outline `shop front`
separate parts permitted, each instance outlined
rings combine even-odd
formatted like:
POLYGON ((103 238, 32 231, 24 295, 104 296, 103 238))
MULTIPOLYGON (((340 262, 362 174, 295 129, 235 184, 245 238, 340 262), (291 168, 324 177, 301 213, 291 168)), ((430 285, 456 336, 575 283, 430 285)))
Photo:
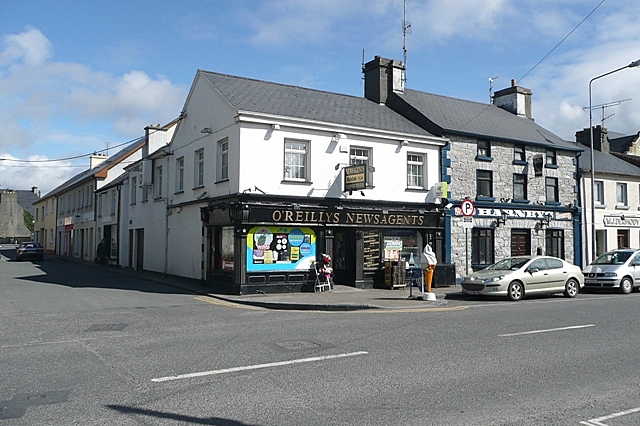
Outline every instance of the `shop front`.
POLYGON ((352 203, 324 200, 314 205, 301 205, 298 198, 295 202, 238 200, 221 203, 211 203, 201 210, 208 248, 206 257, 208 285, 223 293, 242 294, 313 291, 317 264, 325 253, 331 258, 334 283, 360 288, 391 287, 385 276, 385 265, 408 265, 412 260, 417 264, 425 244, 429 243, 441 257, 444 252, 444 238, 443 215, 435 207, 428 211, 424 205, 415 206, 367 203, 352 203))

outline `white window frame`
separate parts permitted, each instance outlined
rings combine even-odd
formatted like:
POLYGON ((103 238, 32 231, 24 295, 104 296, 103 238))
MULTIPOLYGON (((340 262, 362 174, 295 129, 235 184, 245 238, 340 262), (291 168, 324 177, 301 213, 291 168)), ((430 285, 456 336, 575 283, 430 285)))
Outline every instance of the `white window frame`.
POLYGON ((605 204, 604 193, 604 181, 601 181, 597 180, 595 181, 594 182, 593 188, 594 194, 594 204, 597 206, 604 206, 605 204))
POLYGON ((427 165, 427 157, 425 153, 407 152, 407 187, 410 189, 420 189, 422 190, 427 189, 427 177, 426 173, 427 165))
POLYGON ((225 138, 217 142, 217 155, 218 159, 217 176, 217 181, 223 181, 229 179, 229 175, 228 171, 229 167, 229 147, 228 138, 225 138))
POLYGON ((285 139, 284 144, 284 157, 283 180, 288 181, 307 182, 309 179, 309 155, 310 141, 306 140, 292 139, 285 139))
POLYGON ((204 186, 204 147, 195 151, 194 156, 194 188, 199 188, 204 186))

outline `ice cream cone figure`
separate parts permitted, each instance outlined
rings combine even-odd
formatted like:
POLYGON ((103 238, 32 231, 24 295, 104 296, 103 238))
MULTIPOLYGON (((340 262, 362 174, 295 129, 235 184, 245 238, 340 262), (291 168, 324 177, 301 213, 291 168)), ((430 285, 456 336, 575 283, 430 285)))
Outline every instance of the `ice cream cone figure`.
POLYGON ((421 258, 420 265, 423 270, 424 278, 424 282, 426 285, 426 292, 429 293, 431 292, 431 286, 433 278, 434 271, 437 263, 437 259, 430 245, 426 244, 422 253, 421 258))

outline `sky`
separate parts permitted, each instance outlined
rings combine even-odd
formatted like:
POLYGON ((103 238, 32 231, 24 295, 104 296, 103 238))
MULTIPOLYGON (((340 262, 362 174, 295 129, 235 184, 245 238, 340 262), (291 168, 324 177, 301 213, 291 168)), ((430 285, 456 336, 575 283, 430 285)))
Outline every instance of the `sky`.
MULTIPOLYGON (((91 153, 114 154, 122 145, 143 135, 145 126, 169 123, 179 115, 198 69, 363 97, 362 63, 379 56, 403 61, 406 46, 407 88, 489 104, 490 92, 509 87, 512 79, 533 92, 532 109, 535 122, 567 140, 575 141, 575 132, 589 127, 589 87, 591 82, 591 106, 609 104, 604 109, 605 125, 610 131, 629 135, 640 131, 640 68, 628 68, 600 77, 640 59, 640 6, 632 0, 406 0, 406 33, 403 37, 404 0, 122 0, 98 1, 76 0, 0 0, 0 189, 28 190, 36 185, 43 195, 88 167, 91 153)), ((593 109, 593 125, 601 123, 603 108, 593 109)))

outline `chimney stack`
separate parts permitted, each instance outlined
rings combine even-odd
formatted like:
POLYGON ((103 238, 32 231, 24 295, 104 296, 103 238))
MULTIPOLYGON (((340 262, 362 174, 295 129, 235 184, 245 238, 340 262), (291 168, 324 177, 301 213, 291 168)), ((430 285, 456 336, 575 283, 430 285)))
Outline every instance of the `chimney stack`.
POLYGON ((390 93, 397 92, 404 93, 404 79, 405 67, 401 61, 388 59, 376 56, 373 60, 365 64, 363 69, 365 81, 365 98, 380 104, 385 104, 390 93))
POLYGON ((521 116, 533 120, 531 106, 531 102, 532 90, 517 86, 515 79, 511 79, 511 87, 495 92, 493 99, 494 105, 506 110, 518 116, 521 116))

